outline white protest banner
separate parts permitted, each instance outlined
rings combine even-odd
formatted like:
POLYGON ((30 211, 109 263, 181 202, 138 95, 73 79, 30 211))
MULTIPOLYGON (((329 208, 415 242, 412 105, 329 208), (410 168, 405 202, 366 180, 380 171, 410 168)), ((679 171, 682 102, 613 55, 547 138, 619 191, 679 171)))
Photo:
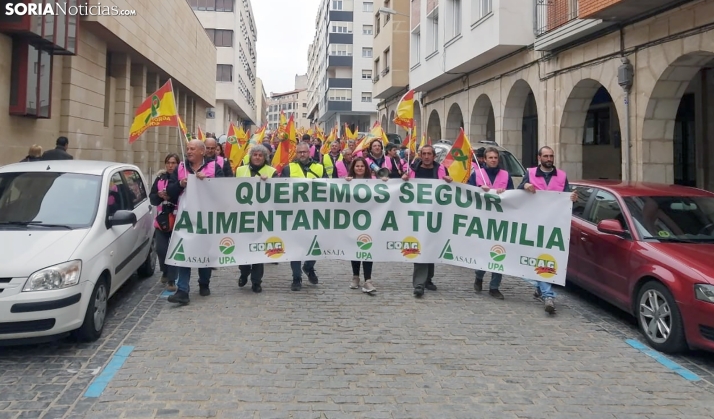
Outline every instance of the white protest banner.
POLYGON ((434 180, 414 179, 407 181, 396 179, 389 180, 295 179, 223 178, 198 180, 191 175, 181 201, 167 256, 167 264, 186 267, 218 267, 245 264, 330 259, 384 262, 444 263, 564 285, 568 259, 572 205, 568 193, 511 191, 498 195, 468 185, 434 180))

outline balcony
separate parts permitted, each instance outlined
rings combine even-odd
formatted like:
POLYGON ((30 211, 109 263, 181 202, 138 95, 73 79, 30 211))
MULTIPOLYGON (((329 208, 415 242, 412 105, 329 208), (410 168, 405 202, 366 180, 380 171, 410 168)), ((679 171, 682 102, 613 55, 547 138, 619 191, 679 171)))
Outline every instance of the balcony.
POLYGON ((429 12, 419 14, 420 39, 419 46, 419 54, 410 53, 411 57, 418 56, 418 61, 411 62, 411 69, 409 73, 409 87, 418 90, 429 90, 443 84, 459 78, 459 74, 471 72, 522 48, 533 44, 535 39, 533 28, 533 11, 524 0, 460 1, 461 9, 456 11, 453 6, 455 2, 440 1, 436 6, 433 1, 422 0, 421 9, 429 12), (430 11, 430 6, 437 7, 430 11))
POLYGON ((328 88, 352 88, 352 79, 350 78, 328 78, 328 88))
POLYGON ((329 21, 332 22, 352 22, 353 20, 353 12, 349 11, 330 11, 329 14, 329 21))
POLYGON ((352 67, 353 63, 353 56, 346 56, 332 55, 328 57, 328 68, 333 67, 352 67))
POLYGON ((601 19, 607 21, 617 21, 621 22, 633 19, 644 14, 665 8, 675 6, 680 2, 674 2, 671 0, 624 0, 605 2, 597 0, 580 0, 580 18, 601 19))
POLYGON ((387 14, 382 14, 383 24, 377 25, 381 27, 373 42, 374 53, 380 55, 380 66, 386 66, 380 71, 375 71, 372 90, 373 98, 384 99, 391 97, 405 90, 409 83, 410 20, 409 16, 411 4, 408 0, 390 0, 391 5, 397 13, 393 15, 387 14))
POLYGON ((330 33, 328 37, 328 44, 353 44, 353 34, 341 33, 330 33))
POLYGON ((327 113, 336 112, 348 112, 352 110, 352 101, 327 101, 327 113))
POLYGON ((538 51, 551 51, 557 49, 615 24, 615 22, 607 21, 600 19, 587 19, 581 18, 580 11, 582 7, 581 3, 588 3, 588 0, 534 0, 534 16, 536 39, 534 47, 538 51))

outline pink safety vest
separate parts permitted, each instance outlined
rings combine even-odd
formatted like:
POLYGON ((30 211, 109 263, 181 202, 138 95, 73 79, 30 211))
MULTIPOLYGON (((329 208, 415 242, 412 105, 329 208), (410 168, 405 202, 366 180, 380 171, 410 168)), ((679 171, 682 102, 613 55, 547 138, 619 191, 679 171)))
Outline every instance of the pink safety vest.
POLYGON ((537 168, 530 168, 526 170, 528 170, 529 178, 529 182, 538 190, 563 192, 565 187, 567 176, 565 172, 559 169, 557 169, 555 174, 550 178, 550 181, 547 185, 544 177, 536 177, 537 168))
POLYGON ((322 157, 319 153, 316 156, 316 147, 315 145, 311 145, 310 148, 310 157, 315 161, 319 163, 321 163, 322 157))
MULTIPOLYGON (((207 164, 203 165, 199 171, 203 172, 207 177, 215 177, 215 171, 217 162, 213 164, 209 161, 207 164)), ((180 181, 187 178, 187 171, 185 167, 185 162, 180 162, 178 169, 178 180, 180 181)))
POLYGON ((221 170, 223 169, 225 160, 224 159, 222 156, 216 156, 216 159, 215 159, 219 166, 220 166, 221 170))
POLYGON ((338 178, 342 178, 347 177, 348 173, 348 169, 343 160, 341 160, 336 162, 334 166, 337 171, 337 174, 338 178))
MULTIPOLYGON (((166 189, 168 184, 168 179, 159 179, 157 182, 157 190, 160 191, 166 189)), ((157 213, 156 211, 157 217, 163 210, 163 204, 159 204, 157 207, 157 213)), ((154 224, 155 228, 159 228, 158 222, 157 222, 155 217, 154 224)))
MULTIPOLYGON (((215 173, 217 162, 214 161, 212 165, 210 161, 203 165, 199 171, 204 173, 207 177, 211 178, 215 177, 215 173)), ((177 168, 178 172, 178 178, 179 182, 182 180, 187 178, 187 171, 185 167, 185 162, 181 162, 177 168)), ((177 201, 176 208, 176 212, 179 207, 178 203, 184 191, 182 191, 177 201)))
POLYGON ((481 168, 475 168, 476 186, 488 186, 489 188, 502 189, 506 189, 508 185, 509 175, 507 171, 500 169, 496 176, 495 180, 492 185, 489 176, 485 169, 481 168))
MULTIPOLYGON (((439 164, 437 172, 437 175, 438 179, 443 179, 446 175, 446 171, 443 165, 439 164)), ((411 170, 410 173, 410 178, 416 178, 416 170, 411 170)), ((437 164, 436 162, 433 164, 437 164)))
MULTIPOLYGON (((393 170, 392 159, 391 158, 385 155, 384 156, 384 165, 383 167, 388 169, 391 174, 392 168, 393 170)), ((407 168, 406 162, 400 159, 401 165, 400 169, 403 175, 406 172, 407 168)), ((366 158, 369 167, 374 161, 369 157, 366 158)))

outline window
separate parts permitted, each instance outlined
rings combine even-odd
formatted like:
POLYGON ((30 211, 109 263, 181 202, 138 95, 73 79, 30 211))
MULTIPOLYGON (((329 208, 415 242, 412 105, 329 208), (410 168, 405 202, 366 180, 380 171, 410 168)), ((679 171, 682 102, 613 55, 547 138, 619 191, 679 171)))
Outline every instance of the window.
POLYGON ((111 104, 113 99, 111 78, 112 76, 111 72, 112 66, 112 52, 107 50, 105 57, 105 65, 104 108, 103 123, 104 127, 110 127, 111 111, 112 109, 111 104))
POLYGON ((306 108, 307 107, 307 103, 303 102, 302 105, 303 108, 306 108))
POLYGON ((353 44, 330 44, 330 56, 353 56, 353 44))
POLYGON ((233 65, 219 64, 217 66, 217 72, 216 81, 223 82, 233 82, 233 65))
POLYGON ((362 70, 362 79, 367 80, 371 80, 372 78, 372 70, 362 70))
POLYGON ((381 75, 386 75, 390 70, 390 48, 387 48, 384 52, 384 64, 383 62, 384 67, 383 74, 381 75))
POLYGON ((307 117, 307 113, 302 113, 302 118, 306 118, 307 117))
POLYGON ((585 123, 585 129, 583 135, 583 145, 610 145, 610 109, 608 105, 607 107, 596 109, 592 109, 587 112, 585 123))
POLYGON ((572 211, 572 215, 585 220, 585 213, 586 207, 594 190, 593 188, 578 187, 576 190, 577 197, 577 201, 573 203, 572 211))
POLYGON ((120 172, 118 172, 113 174, 111 178, 108 192, 107 209, 107 216, 113 216, 118 210, 126 210, 130 211, 134 209, 133 202, 130 201, 130 194, 127 190, 127 186, 124 181, 120 172))
MULTIPOLYGON (((215 0, 216 6, 216 11, 219 12, 231 12, 235 11, 233 6, 234 0, 215 0)), ((208 1, 210 4, 210 0, 208 1)))
MULTIPOLYGON (((77 37, 77 32, 79 24, 79 16, 75 14, 68 16, 67 41, 67 50, 72 53, 76 53, 77 37)), ((73 2, 71 0, 68 4, 72 5, 77 1, 73 2)))
MULTIPOLYGON (((48 14, 37 18, 28 14, 23 16, 13 15, 7 15, 3 12, 0 16, 0 33, 12 33, 27 32, 31 34, 34 39, 38 41, 37 45, 40 50, 46 44, 48 49, 56 55, 71 55, 76 54, 76 46, 77 28, 80 22, 76 14, 67 15, 60 13, 55 16, 48 14)), ((42 10, 43 2, 38 0, 26 1, 3 1, 2 5, 13 3, 38 4, 42 10)), ((65 8, 70 8, 80 6, 80 0, 69 0, 64 3, 65 8)), ((44 1, 44 5, 55 4, 55 1, 44 1)))
POLYGON ((373 12, 373 2, 363 2, 363 12, 373 12))
POLYGON ((353 31, 353 23, 351 22, 333 22, 331 26, 331 32, 334 33, 352 33, 353 31))
POLYGON ((352 101, 352 89, 330 89, 328 92, 328 101, 352 101))
POLYGON ((486 16, 492 12, 492 0, 473 0, 473 7, 474 21, 481 19, 486 16))
POLYGON ((74 228, 88 227, 93 223, 96 217, 102 180, 101 176, 93 175, 50 172, 20 172, 16 171, 0 174, 0 222, 22 222, 41 221, 47 224, 56 224, 67 225, 74 228))
POLYGON ((233 47, 233 30, 213 29, 205 29, 209 37, 213 42, 216 47, 233 47))
POLYGON ((427 19, 428 30, 427 35, 428 39, 427 52, 432 53, 438 51, 438 46, 439 38, 438 33, 439 29, 438 12, 437 14, 438 9, 435 9, 435 12, 430 16, 427 19))
POLYGON ((457 36, 461 33, 461 23, 462 19, 461 8, 461 0, 449 0, 448 3, 449 17, 447 26, 449 29, 449 33, 451 39, 457 36))
POLYGON ((12 44, 12 54, 10 92, 10 100, 9 115, 28 116, 39 118, 51 118, 51 104, 52 98, 51 83, 53 71, 53 56, 49 51, 30 45, 27 40, 13 39, 12 44))
POLYGON ((374 23, 376 30, 375 35, 379 35, 381 26, 381 13, 377 13, 375 17, 375 23, 374 23))
POLYGON ((362 49, 362 57, 367 58, 372 58, 372 48, 364 47, 362 49))
POLYGON ((610 193, 605 191, 599 190, 592 205, 589 216, 588 215, 587 220, 597 225, 601 220, 610 220, 614 219, 619 221, 625 230, 628 230, 624 217, 616 197, 610 193))
POLYGON ((189 0, 189 3, 193 10, 202 11, 232 12, 233 12, 233 0, 189 0))
POLYGON ((505 151, 501 151, 499 161, 499 167, 509 172, 512 177, 521 177, 525 176, 524 168, 523 167, 515 156, 509 152, 505 151))
POLYGON ((373 25, 363 25, 363 32, 362 30, 363 35, 373 35, 373 25))
POLYGON ((343 1, 341 0, 332 0, 331 5, 331 9, 329 10, 343 10, 343 1))
POLYGON ((624 198, 625 204, 628 208, 633 222, 633 226, 638 232, 642 238, 647 239, 671 240, 684 239, 693 243, 710 244, 714 241, 714 198, 702 196, 637 196, 624 198))
POLYGON ((411 39, 411 52, 412 66, 417 64, 420 62, 421 42, 421 38, 420 27, 419 26, 412 32, 411 39))
POLYGON ((123 173, 124 178, 126 181, 126 190, 129 194, 129 198, 133 205, 131 209, 134 209, 141 203, 147 199, 146 189, 142 179, 138 172, 131 170, 124 170, 123 173))
MULTIPOLYGON (((385 0, 384 3, 384 7, 388 9, 391 9, 390 0, 385 0)), ((391 18, 391 14, 386 14, 385 20, 385 24, 390 21, 391 18)))
POLYGON ((372 93, 370 92, 362 92, 361 101, 364 102, 372 102, 372 93))

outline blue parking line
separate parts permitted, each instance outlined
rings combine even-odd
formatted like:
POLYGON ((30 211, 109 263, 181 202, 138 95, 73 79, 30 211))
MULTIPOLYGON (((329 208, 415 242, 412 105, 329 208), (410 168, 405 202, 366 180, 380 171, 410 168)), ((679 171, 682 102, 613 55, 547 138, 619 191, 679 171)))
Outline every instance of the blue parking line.
POLYGON ((634 339, 625 340, 629 345, 638 350, 651 357, 667 368, 678 374, 688 381, 700 381, 701 379, 698 375, 676 363, 662 354, 634 339))
POLYGON ((134 348, 134 346, 122 346, 114 355, 103 371, 92 383, 88 388, 83 397, 90 397, 95 398, 100 396, 116 373, 122 366, 134 348))
POLYGON ((173 294, 173 292, 166 290, 165 289, 160 295, 161 298, 169 298, 167 297, 173 294))

